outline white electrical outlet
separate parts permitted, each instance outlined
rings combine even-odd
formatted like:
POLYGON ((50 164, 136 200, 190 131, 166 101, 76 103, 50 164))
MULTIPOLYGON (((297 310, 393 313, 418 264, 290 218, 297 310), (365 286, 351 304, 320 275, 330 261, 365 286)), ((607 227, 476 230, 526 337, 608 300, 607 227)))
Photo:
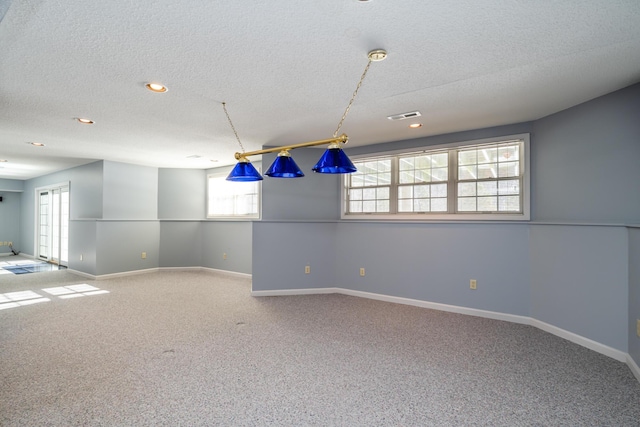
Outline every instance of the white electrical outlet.
POLYGON ((359 271, 360 276, 364 277, 365 275, 365 268, 360 268, 360 273, 359 271))
POLYGON ((306 266, 305 267, 305 274, 310 274, 310 266, 308 265, 306 266))
POLYGON ((223 260, 226 260, 227 258, 227 253, 223 253, 223 260))
POLYGON ((640 337, 640 319, 637 319, 637 336, 640 337))
POLYGON ((146 252, 142 252, 141 254, 141 258, 144 259, 146 259, 147 255, 147 254, 146 252))
POLYGON ((471 279, 470 282, 470 289, 474 289, 473 290, 477 289, 477 281, 475 279, 471 279))
POLYGON ((80 254, 80 261, 83 261, 83 254, 80 254))

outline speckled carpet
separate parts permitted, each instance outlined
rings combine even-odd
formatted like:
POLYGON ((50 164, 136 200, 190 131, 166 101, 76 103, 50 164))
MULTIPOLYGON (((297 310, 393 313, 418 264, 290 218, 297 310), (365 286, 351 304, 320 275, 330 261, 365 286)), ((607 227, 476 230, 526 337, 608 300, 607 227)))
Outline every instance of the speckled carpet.
POLYGON ((0 311, 0 426, 10 426, 378 426, 640 426, 640 385, 626 365, 529 326, 339 295, 251 298, 249 280, 201 272, 161 272, 93 282, 66 271, 0 277, 0 304, 10 304, 0 311))

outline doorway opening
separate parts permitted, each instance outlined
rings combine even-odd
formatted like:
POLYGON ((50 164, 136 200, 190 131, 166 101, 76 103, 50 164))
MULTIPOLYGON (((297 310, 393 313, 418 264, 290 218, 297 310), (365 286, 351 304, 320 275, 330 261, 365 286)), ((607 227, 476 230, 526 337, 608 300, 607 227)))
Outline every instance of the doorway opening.
POLYGON ((36 258, 62 267, 68 267, 69 217, 69 183, 36 189, 37 222, 36 227, 36 258))

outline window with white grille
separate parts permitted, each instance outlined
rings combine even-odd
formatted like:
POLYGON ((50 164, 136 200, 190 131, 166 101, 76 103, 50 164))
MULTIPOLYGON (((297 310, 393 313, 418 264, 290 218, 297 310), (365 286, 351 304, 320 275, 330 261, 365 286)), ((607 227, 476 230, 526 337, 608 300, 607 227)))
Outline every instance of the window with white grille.
POLYGON ((212 174, 207 176, 207 218, 259 218, 260 196, 260 181, 250 182, 235 182, 226 180, 227 174, 212 174))
POLYGON ((529 220, 528 186, 529 180, 527 169, 528 135, 518 135, 494 140, 474 141, 359 159, 355 159, 354 164, 359 171, 345 176, 344 207, 344 218, 371 216, 380 219, 388 218, 393 219, 510 219, 529 220))

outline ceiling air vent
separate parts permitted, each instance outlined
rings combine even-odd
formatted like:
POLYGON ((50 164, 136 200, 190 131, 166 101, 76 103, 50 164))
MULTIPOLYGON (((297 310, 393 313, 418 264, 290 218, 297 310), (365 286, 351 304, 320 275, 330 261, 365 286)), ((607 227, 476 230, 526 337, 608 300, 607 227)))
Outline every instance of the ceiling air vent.
POLYGON ((421 113, 418 111, 412 111, 414 112, 410 112, 399 114, 393 115, 386 117, 390 120, 395 120, 393 121, 408 119, 421 116, 421 113))

